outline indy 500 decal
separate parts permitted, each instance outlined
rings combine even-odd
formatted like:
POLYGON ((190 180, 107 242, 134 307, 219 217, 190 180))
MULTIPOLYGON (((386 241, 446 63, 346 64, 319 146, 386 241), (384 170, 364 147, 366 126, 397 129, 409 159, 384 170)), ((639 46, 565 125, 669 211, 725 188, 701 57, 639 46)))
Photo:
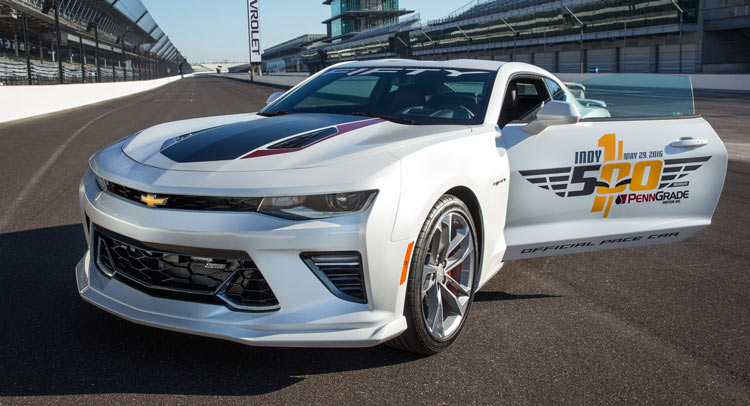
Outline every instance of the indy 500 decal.
POLYGON ((601 212, 603 218, 607 218, 613 202, 618 205, 652 202, 677 203, 681 200, 689 198, 689 190, 674 190, 689 186, 688 181, 682 179, 702 166, 711 156, 676 159, 648 159, 663 157, 663 151, 646 151, 625 153, 622 140, 617 140, 615 134, 605 134, 598 141, 598 145, 601 149, 575 152, 573 167, 566 167, 519 171, 529 182, 564 198, 594 195, 591 212, 601 212), (571 190, 571 185, 582 185, 576 190, 571 190))

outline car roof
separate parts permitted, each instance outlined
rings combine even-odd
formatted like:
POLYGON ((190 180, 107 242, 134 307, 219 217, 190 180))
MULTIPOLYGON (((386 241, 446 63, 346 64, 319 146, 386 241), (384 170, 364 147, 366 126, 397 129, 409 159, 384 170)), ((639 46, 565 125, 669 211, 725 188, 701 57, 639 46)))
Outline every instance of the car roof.
POLYGON ((346 62, 338 66, 343 66, 355 68, 360 67, 417 67, 428 68, 426 67, 437 68, 475 69, 486 70, 499 70, 506 62, 486 60, 464 59, 446 60, 440 61, 422 60, 400 59, 380 59, 378 60, 370 60, 346 62))

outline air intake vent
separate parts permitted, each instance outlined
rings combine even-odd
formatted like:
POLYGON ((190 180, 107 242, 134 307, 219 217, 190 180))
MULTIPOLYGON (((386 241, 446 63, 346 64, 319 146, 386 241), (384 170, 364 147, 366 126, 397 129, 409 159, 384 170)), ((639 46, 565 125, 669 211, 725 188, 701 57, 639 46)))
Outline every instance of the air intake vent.
POLYGON ((267 149, 287 149, 304 148, 332 135, 336 134, 338 131, 336 127, 330 127, 319 130, 317 130, 291 138, 272 145, 267 149))
POLYGON ((360 303, 367 303, 366 291, 364 286, 361 256, 359 252, 332 252, 330 253, 302 253, 300 256, 305 263, 331 292, 338 297, 345 300, 360 303))
POLYGON ((251 311, 272 311, 281 308, 274 294, 252 259, 243 252, 171 246, 155 246, 151 243, 140 242, 101 228, 94 225, 94 254, 98 268, 106 275, 153 296, 179 300, 227 305, 234 310, 251 311))

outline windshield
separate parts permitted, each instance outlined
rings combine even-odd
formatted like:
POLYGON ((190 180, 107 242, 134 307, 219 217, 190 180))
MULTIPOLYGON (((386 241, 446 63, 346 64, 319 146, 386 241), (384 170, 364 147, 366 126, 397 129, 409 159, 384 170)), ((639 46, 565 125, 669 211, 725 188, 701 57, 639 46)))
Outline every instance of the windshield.
POLYGON ((636 118, 690 116, 695 115, 691 79, 687 76, 656 74, 618 74, 614 75, 597 75, 568 86, 582 104, 587 105, 588 101, 599 106, 603 101, 612 118, 636 118))
POLYGON ((297 113, 325 113, 362 115, 380 117, 384 119, 407 124, 479 124, 483 121, 496 71, 433 68, 395 67, 372 67, 368 68, 336 68, 328 70, 281 100, 260 111, 261 115, 271 115, 297 113))

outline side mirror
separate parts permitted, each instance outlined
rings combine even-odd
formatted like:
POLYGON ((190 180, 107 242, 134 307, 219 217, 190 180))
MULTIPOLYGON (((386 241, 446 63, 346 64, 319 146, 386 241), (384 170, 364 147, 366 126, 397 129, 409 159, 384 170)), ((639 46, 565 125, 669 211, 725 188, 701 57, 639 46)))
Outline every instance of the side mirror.
POLYGON ((573 104, 560 101, 548 101, 537 113, 537 118, 522 129, 529 134, 538 134, 548 127, 556 125, 575 124, 580 120, 580 114, 573 104))
POLYGON ((592 107, 607 108, 606 102, 604 101, 592 99, 587 99, 577 98, 576 100, 581 104, 586 107, 592 107))
POLYGON ((574 97, 579 98, 586 98, 585 93, 586 89, 584 85, 577 83, 565 83, 565 84, 567 88, 574 97))
POLYGON ((275 101, 276 100, 286 92, 274 92, 267 98, 266 103, 267 104, 269 104, 275 101))

